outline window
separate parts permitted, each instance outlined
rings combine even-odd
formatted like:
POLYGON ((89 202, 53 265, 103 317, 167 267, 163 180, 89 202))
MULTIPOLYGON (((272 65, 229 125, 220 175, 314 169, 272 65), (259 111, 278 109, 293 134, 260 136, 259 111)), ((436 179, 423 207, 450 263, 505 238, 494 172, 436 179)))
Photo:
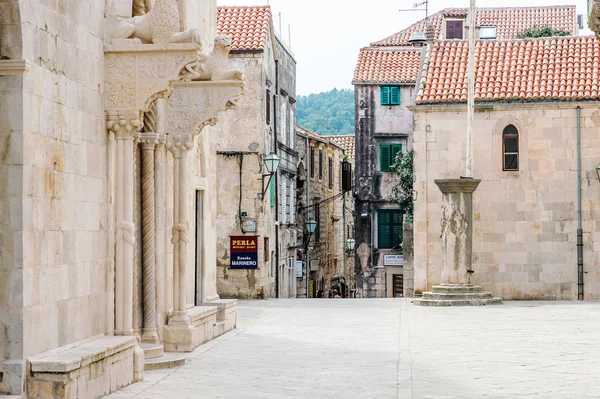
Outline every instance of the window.
POLYGON ((329 167, 328 173, 329 171, 329 189, 332 189, 333 187, 333 171, 334 173, 333 164, 333 160, 330 156, 328 165, 329 167))
POLYGON ((289 194, 290 192, 289 206, 290 212, 289 219, 289 223, 291 224, 295 224, 296 222, 296 190, 295 183, 293 179, 289 179, 290 183, 289 194))
POLYGON ((399 245, 402 241, 402 230, 403 212, 400 210, 379 210, 378 215, 378 248, 383 249, 390 249, 399 245))
POLYGON ((446 39, 463 39, 463 21, 446 21, 446 39))
POLYGON ((321 150, 319 150, 319 179, 322 179, 323 177, 323 151, 321 150))
POLYGON ((396 156, 398 153, 402 151, 402 145, 398 144, 389 144, 384 145, 380 145, 380 172, 390 172, 393 165, 394 165, 396 156))
POLYGON ((295 113, 293 109, 290 109, 289 131, 289 141, 288 146, 290 149, 294 149, 294 143, 295 135, 294 131, 295 121, 295 113))
POLYGON ((287 202, 288 198, 287 187, 287 179, 286 177, 282 177, 281 192, 281 223, 283 224, 287 224, 287 202))
POLYGON ((313 178, 315 177, 315 151, 314 147, 311 147, 310 150, 310 177, 313 178))
MULTIPOLYGON (((320 207, 318 204, 314 206, 314 214, 315 218, 314 219, 317 223, 314 234, 315 238, 315 242, 320 242, 320 228, 321 224, 320 215, 320 207)), ((318 200, 314 202, 318 202, 318 200)))
POLYGON ((287 131, 287 105, 285 102, 285 98, 281 103, 281 122, 280 124, 281 130, 279 133, 279 141, 283 143, 287 142, 286 141, 287 131))
POLYGON ((503 171, 519 171, 519 134, 517 128, 513 125, 508 125, 503 132, 503 171))
POLYGON ((495 26, 481 26, 480 31, 480 39, 496 39, 497 37, 497 27, 495 26))
POLYGON ((266 120, 266 124, 269 125, 270 125, 271 115, 271 93, 269 89, 266 89, 266 116, 265 114, 266 120))
POLYGON ((400 92, 400 86, 381 86, 380 89, 381 105, 399 105, 401 97, 400 92))

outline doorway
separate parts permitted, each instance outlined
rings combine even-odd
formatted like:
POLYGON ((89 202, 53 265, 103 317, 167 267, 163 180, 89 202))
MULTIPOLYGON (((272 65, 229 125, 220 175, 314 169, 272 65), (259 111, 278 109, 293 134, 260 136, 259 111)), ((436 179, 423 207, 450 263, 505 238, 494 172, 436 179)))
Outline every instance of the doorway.
POLYGON ((204 192, 199 190, 196 191, 195 212, 195 263, 195 277, 194 275, 195 287, 194 294, 195 306, 200 305, 203 301, 202 295, 203 279, 204 272, 203 268, 204 264, 204 227, 203 208, 204 192))
POLYGON ((403 298, 403 275, 393 275, 393 297, 396 298, 403 298))

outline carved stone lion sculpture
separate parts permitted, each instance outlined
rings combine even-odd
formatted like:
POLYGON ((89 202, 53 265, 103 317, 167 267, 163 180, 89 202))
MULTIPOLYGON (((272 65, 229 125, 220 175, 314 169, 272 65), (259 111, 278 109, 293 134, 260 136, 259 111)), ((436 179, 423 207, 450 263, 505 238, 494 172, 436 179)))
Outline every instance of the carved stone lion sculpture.
POLYGON ((239 80, 244 80, 244 76, 242 72, 231 68, 230 63, 229 54, 232 44, 230 36, 220 35, 215 38, 214 51, 209 55, 204 54, 196 61, 187 65, 182 71, 181 76, 182 80, 208 81, 239 80))
POLYGON ((150 43, 195 43, 201 45, 201 39, 199 30, 192 29, 182 32, 180 30, 180 21, 179 6, 177 0, 156 0, 154 6, 147 14, 130 18, 125 18, 109 19, 106 26, 109 37, 106 39, 112 42, 116 39, 138 39, 137 42, 150 43))

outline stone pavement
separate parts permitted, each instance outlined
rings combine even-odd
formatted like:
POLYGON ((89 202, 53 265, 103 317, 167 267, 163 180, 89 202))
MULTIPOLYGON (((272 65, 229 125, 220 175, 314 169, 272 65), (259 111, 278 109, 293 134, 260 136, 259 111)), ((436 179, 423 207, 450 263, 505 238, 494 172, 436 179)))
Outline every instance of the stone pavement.
POLYGON ((298 398, 314 399, 323 398, 417 398, 421 399, 480 398, 600 398, 600 302, 509 302, 503 305, 483 307, 426 308, 413 306, 408 300, 357 300, 326 299, 308 300, 240 301, 238 329, 200 348, 189 356, 189 363, 177 369, 145 372, 145 381, 121 390, 108 398, 263 398, 267 399, 298 398))

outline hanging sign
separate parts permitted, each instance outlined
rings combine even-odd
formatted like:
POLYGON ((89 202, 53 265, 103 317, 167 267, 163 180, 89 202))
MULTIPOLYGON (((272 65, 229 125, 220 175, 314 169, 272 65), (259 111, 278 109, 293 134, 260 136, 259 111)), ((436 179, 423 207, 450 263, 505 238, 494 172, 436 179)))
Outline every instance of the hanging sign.
POLYGON ((384 255, 384 266, 403 266, 404 264, 404 260, 403 255, 384 255))
POLYGON ((230 256, 231 260, 230 267, 232 269, 258 269, 258 236, 230 236, 230 256))

